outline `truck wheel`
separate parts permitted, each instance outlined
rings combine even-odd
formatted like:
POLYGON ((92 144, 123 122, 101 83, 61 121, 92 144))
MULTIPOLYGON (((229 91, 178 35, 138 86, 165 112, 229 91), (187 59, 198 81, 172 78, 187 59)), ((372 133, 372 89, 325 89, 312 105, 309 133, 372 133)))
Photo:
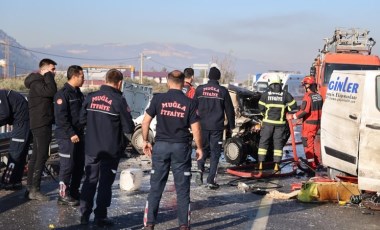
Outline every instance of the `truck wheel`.
POLYGON ((340 181, 340 179, 335 176, 347 176, 349 175, 341 171, 334 169, 330 167, 327 167, 327 173, 329 178, 333 180, 340 181))
POLYGON ((247 157, 247 154, 244 152, 243 143, 241 139, 236 137, 234 137, 226 140, 226 142, 224 146, 224 153, 226 161, 231 164, 235 165, 239 165, 245 161, 247 157))
MULTIPOLYGON (((137 151, 142 155, 144 154, 143 151, 143 142, 142 129, 140 128, 133 133, 131 140, 131 143, 132 145, 135 149, 137 151)), ((151 143, 153 142, 154 136, 153 138, 153 134, 150 130, 149 133, 148 138, 151 143)))

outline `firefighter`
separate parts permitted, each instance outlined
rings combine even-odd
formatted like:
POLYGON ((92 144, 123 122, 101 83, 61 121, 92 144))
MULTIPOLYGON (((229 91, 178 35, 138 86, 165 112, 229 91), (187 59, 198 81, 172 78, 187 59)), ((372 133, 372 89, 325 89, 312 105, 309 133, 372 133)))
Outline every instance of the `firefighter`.
POLYGON ((184 86, 182 90, 184 94, 188 97, 192 99, 194 98, 195 90, 195 89, 192 84, 194 80, 194 70, 191 68, 185 68, 184 71, 185 79, 184 86))
POLYGON ((320 125, 322 110, 323 100, 321 95, 317 93, 317 85, 313 76, 307 76, 302 80, 302 84, 305 89, 305 93, 303 99, 300 110, 293 114, 288 114, 288 119, 303 119, 302 128, 302 141, 304 148, 305 155, 307 159, 308 164, 314 171, 321 162, 321 157, 318 151, 315 151, 314 145, 315 137, 320 127, 320 125))
POLYGON ((24 96, 12 90, 0 90, 0 126, 7 125, 14 125, 11 134, 9 149, 9 154, 7 166, 1 179, 0 187, 9 190, 18 190, 22 188, 22 184, 21 183, 29 147, 29 138, 30 136, 28 102, 24 96))
POLYGON ((172 169, 177 196, 178 217, 180 229, 186 230, 190 228, 190 193, 191 171, 191 144, 189 143, 190 133, 189 128, 191 128, 193 133, 195 142, 197 146, 196 155, 198 161, 202 156, 200 122, 196 111, 197 109, 196 102, 185 96, 182 91, 185 75, 176 69, 168 74, 168 92, 155 95, 152 99, 150 106, 146 111, 142 124, 143 139, 144 143, 143 148, 144 153, 152 158, 152 166, 150 182, 151 188, 147 199, 144 217, 144 229, 154 229, 159 207, 160 200, 167 181, 170 169, 172 169), (153 150, 151 144, 148 140, 149 125, 155 116, 157 119, 157 133, 153 150))
POLYGON ((284 137, 286 134, 286 112, 289 108, 289 111, 296 110, 297 106, 296 102, 291 94, 286 91, 282 90, 281 78, 277 75, 271 75, 268 80, 269 84, 267 91, 262 94, 259 103, 259 107, 260 111, 263 116, 262 127, 260 134, 260 139, 258 152, 259 166, 259 170, 262 170, 262 162, 265 161, 266 156, 270 143, 273 143, 274 151, 273 159, 275 164, 274 169, 275 171, 279 171, 279 162, 282 160, 283 148, 285 144, 284 137))
POLYGON ((198 166, 198 171, 195 178, 196 182, 199 186, 203 184, 203 175, 205 168, 205 162, 208 156, 210 156, 210 167, 209 174, 207 178, 207 188, 212 189, 217 189, 220 187, 216 182, 216 176, 219 159, 221 155, 222 147, 223 131, 225 128, 229 131, 235 128, 235 113, 231 98, 228 91, 225 87, 219 85, 219 81, 221 74, 218 68, 212 67, 209 71, 209 80, 207 84, 201 85, 196 89, 195 98, 198 104, 198 110, 201 121, 202 137, 202 141, 204 154, 202 159, 197 162, 198 166), (226 128, 224 124, 226 114, 228 123, 227 123, 226 128))
POLYGON ((106 84, 101 86, 99 91, 88 94, 83 104, 80 116, 80 123, 86 124, 85 145, 85 179, 82 186, 80 200, 81 224, 86 226, 89 222, 89 217, 93 210, 94 197, 97 190, 96 207, 94 211, 95 216, 94 223, 101 227, 113 225, 113 221, 107 218, 107 208, 111 205, 112 191, 112 185, 115 179, 120 157, 126 147, 127 141, 125 136, 133 133, 135 127, 130 112, 128 105, 120 90, 122 85, 123 75, 119 70, 111 69, 106 74, 106 84))
POLYGON ((58 144, 60 160, 59 183, 59 191, 58 204, 75 206, 79 204, 79 189, 84 169, 84 136, 83 127, 79 122, 79 116, 84 97, 80 89, 84 82, 84 76, 82 67, 75 65, 71 65, 67 71, 67 77, 68 81, 64 85, 56 94, 54 100, 54 111, 56 128, 55 129, 55 137, 58 144))

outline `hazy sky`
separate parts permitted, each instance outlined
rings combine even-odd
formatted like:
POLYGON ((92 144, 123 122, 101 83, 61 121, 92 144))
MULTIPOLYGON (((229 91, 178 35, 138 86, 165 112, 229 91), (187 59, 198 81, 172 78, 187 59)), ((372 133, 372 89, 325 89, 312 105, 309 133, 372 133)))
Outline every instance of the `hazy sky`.
MULTIPOLYGON (((251 59, 258 62, 273 63, 274 68, 284 65, 289 66, 300 64, 305 67, 300 71, 307 72, 318 50, 323 47, 323 38, 332 36, 334 29, 338 27, 355 28, 365 28, 371 31, 370 35, 380 42, 380 1, 372 0, 363 1, 353 0, 252 0, 192 0, 188 1, 160 0, 141 0, 137 1, 117 0, 102 1, 98 0, 64 0, 60 1, 44 0, 3 0, 0 6, 0 28, 27 48, 40 47, 51 44, 68 43, 98 44, 109 43, 136 44, 147 42, 174 43, 181 43, 200 48, 206 48, 231 54, 237 57, 251 59)), ((374 47, 373 53, 379 54, 380 44, 374 47)))

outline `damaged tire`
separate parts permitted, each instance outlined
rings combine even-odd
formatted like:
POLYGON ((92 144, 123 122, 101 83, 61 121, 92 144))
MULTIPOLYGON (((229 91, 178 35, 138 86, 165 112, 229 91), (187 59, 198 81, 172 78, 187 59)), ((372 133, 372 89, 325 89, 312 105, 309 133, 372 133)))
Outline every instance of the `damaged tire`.
MULTIPOLYGON (((135 131, 132 136, 131 141, 131 143, 135 150, 142 155, 144 154, 143 151, 143 142, 142 129, 140 128, 136 130, 135 131)), ((154 138, 153 133, 150 129, 149 131, 148 138, 149 142, 153 143, 154 138)))
POLYGON ((226 142, 224 146, 224 155, 227 162, 234 165, 239 165, 243 163, 246 160, 247 156, 244 146, 242 139, 241 139, 237 137, 233 137, 226 140, 226 142))

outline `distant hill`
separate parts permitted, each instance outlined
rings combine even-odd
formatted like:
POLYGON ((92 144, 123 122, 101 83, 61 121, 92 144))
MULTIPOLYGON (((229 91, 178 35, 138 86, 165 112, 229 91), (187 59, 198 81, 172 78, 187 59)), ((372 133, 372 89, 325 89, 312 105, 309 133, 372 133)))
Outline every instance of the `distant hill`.
MULTIPOLYGON (((9 45, 9 76, 12 77, 14 76, 14 67, 16 67, 16 74, 22 74, 29 73, 37 69, 38 69, 38 63, 39 61, 37 56, 33 53, 27 50, 12 37, 8 36, 5 32, 0 29, 0 43, 7 41, 9 45)), ((5 59, 4 50, 4 45, 0 44, 0 59, 5 59)), ((0 67, 0 76, 3 77, 3 69, 4 68, 0 67)))
MULTIPOLYGON (((238 59, 227 54, 207 49, 201 49, 182 44, 145 43, 133 45, 129 45, 111 43, 107 44, 94 45, 74 44, 56 44, 45 47, 31 48, 34 50, 44 53, 54 54, 62 57, 51 57, 61 66, 66 67, 73 64, 77 64, 81 65, 85 64, 126 65, 131 65, 135 66, 136 70, 140 70, 140 53, 143 52, 143 54, 152 58, 143 61, 144 65, 143 69, 146 71, 159 71, 163 69, 171 70, 176 69, 182 70, 187 67, 191 67, 194 64, 210 64, 215 60, 221 61, 225 59, 231 61, 231 66, 235 71, 239 80, 243 81, 247 79, 248 74, 252 74, 252 66, 256 65, 254 61, 250 60, 238 59)), ((40 58, 47 56, 45 55, 35 54, 40 58)), ((264 66, 264 69, 269 69, 264 66)))
MULTIPOLYGON (((95 45, 77 44, 55 44, 42 47, 28 47, 28 49, 37 52, 31 52, 27 50, 13 38, 9 36, 0 29, 0 40, 8 39, 10 45, 10 76, 14 76, 13 67, 15 63, 17 74, 27 73, 37 69, 38 63, 42 58, 50 58, 54 60, 58 63, 58 69, 65 70, 69 66, 73 64, 83 65, 83 64, 106 65, 133 65, 137 71, 140 69, 140 53, 143 52, 145 56, 152 57, 144 61, 144 65, 143 69, 146 71, 160 71, 164 69, 169 71, 175 69, 182 70, 195 64, 210 64, 217 59, 219 63, 226 59, 229 63, 230 69, 236 73, 236 80, 241 82, 247 80, 248 75, 264 72, 273 68, 269 63, 265 63, 255 60, 238 58, 227 54, 208 49, 202 49, 183 44, 163 43, 146 43, 129 45, 112 43, 95 45)), ((0 44, 0 59, 4 58, 4 47, 0 44)), ((0 76, 2 76, 2 70, 0 66, 0 76)), ((201 75, 197 71, 196 76, 201 75)))

